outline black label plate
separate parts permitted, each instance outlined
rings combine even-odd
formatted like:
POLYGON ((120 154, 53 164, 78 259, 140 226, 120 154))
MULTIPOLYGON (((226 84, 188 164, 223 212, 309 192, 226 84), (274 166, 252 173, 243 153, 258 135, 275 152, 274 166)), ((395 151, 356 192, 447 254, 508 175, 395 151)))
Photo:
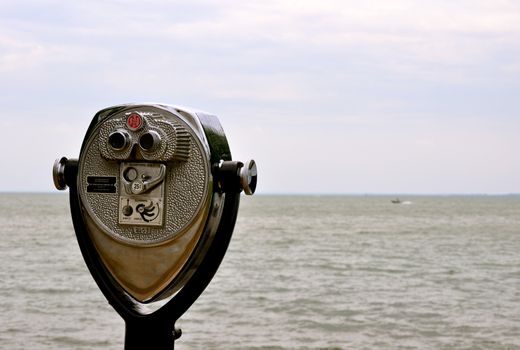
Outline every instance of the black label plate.
POLYGON ((116 181, 116 177, 110 176, 87 176, 87 193, 116 193, 116 189, 115 185, 116 181))

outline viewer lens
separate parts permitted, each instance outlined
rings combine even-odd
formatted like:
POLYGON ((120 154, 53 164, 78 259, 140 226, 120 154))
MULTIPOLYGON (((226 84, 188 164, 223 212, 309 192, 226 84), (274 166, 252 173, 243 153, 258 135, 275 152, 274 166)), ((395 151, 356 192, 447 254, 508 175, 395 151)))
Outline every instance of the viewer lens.
POLYGON ((126 135, 119 131, 116 131, 109 135, 108 140, 108 142, 113 149, 117 150, 121 150, 125 148, 128 142, 127 143, 127 139, 126 135))
POLYGON ((146 151, 151 151, 155 149, 158 145, 160 141, 160 137, 157 133, 153 131, 150 131, 145 133, 141 136, 139 140, 139 144, 142 149, 146 151))

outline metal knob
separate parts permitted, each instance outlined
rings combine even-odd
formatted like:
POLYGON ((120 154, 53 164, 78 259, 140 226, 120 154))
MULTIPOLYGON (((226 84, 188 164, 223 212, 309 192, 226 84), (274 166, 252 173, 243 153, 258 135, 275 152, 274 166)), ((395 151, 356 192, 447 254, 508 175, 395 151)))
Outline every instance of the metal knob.
POLYGON ((77 182, 75 179, 77 174, 78 160, 76 159, 69 159, 66 157, 61 157, 60 159, 56 159, 53 166, 53 180, 55 187, 59 190, 64 190, 77 182))
POLYGON ((222 161, 218 164, 216 164, 214 170, 218 185, 223 192, 240 192, 243 190, 246 195, 251 195, 255 192, 257 184, 257 168, 254 160, 247 161, 245 165, 241 162, 237 161, 222 161))
POLYGON ((245 195, 253 195, 256 189, 257 181, 257 168, 256 164, 254 160, 248 160, 245 164, 240 170, 240 180, 241 186, 244 191, 245 195))
POLYGON ((62 159, 56 159, 53 166, 53 180, 55 187, 59 190, 64 190, 68 187, 67 186, 65 178, 65 166, 68 159, 65 157, 60 158, 62 159))

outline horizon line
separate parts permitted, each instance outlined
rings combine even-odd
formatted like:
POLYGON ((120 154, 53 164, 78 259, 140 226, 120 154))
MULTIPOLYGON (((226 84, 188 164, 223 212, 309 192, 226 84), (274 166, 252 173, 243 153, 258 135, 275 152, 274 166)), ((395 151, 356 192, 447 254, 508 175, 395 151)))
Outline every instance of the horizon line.
MULTIPOLYGON (((254 194, 256 196, 264 196, 262 195, 271 196, 398 196, 396 197, 403 196, 516 196, 520 195, 520 192, 441 192, 437 193, 427 192, 336 192, 338 193, 330 192, 259 192, 254 194)), ((18 191, 0 190, 0 194, 64 194, 69 192, 67 190, 63 191, 53 190, 55 191, 18 191)))

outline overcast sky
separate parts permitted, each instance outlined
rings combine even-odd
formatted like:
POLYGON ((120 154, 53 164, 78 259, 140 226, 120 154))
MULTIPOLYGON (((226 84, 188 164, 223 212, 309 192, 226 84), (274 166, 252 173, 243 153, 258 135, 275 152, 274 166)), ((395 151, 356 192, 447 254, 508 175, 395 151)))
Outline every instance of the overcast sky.
POLYGON ((520 1, 382 1, 229 0, 207 1, 14 1, 0 0, 0 161, 0 191, 53 191, 51 170, 54 159, 63 156, 76 159, 87 127, 96 111, 119 103, 153 101, 207 110, 219 116, 236 160, 256 159, 259 167, 259 193, 520 193, 520 1))

